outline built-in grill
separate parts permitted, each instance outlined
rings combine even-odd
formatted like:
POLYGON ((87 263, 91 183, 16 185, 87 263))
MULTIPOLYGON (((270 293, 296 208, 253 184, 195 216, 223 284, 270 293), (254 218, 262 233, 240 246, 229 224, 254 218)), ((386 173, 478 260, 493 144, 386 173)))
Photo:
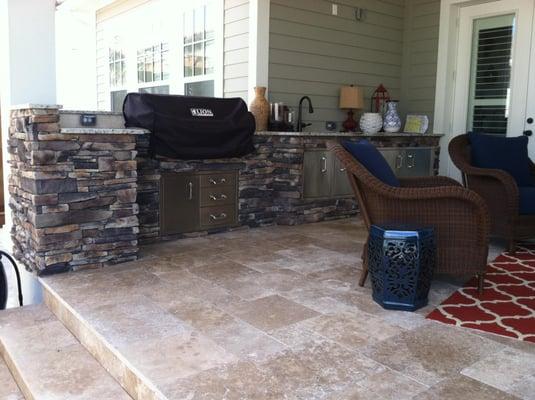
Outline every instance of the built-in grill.
POLYGON ((148 129, 151 133, 150 144, 153 154, 171 158, 188 160, 241 157, 254 151, 253 138, 255 127, 254 117, 248 111, 247 106, 241 98, 215 98, 172 95, 159 95, 144 93, 131 93, 126 96, 123 107, 123 111, 126 127, 137 127, 148 129))
MULTIPOLYGON (((153 155, 176 159, 194 160, 241 157, 253 151, 253 136, 255 129, 254 119, 243 100, 145 94, 132 93, 126 97, 123 108, 126 127, 142 127, 150 131, 150 148, 153 155)), ((162 174, 160 182, 160 235, 164 236, 196 231, 213 230, 238 225, 238 170, 202 170, 204 171, 172 172, 162 174)))

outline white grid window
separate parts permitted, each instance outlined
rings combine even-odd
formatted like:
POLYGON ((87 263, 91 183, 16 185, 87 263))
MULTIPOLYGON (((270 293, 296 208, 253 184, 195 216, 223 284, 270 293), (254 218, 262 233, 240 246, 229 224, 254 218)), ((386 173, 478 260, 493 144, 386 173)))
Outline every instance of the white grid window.
POLYGON ((206 6, 202 6, 184 13, 184 34, 183 38, 184 44, 184 57, 183 61, 184 93, 187 95, 202 96, 214 96, 215 48, 215 30, 216 22, 213 7, 206 6))
POLYGON ((123 88, 126 83, 126 59, 125 52, 121 49, 109 48, 109 68, 110 86, 112 89, 117 88, 123 88))
POLYGON ((159 44, 146 48, 137 51, 137 61, 138 83, 151 83, 161 81, 165 81, 169 79, 169 47, 167 43, 159 43, 159 44))

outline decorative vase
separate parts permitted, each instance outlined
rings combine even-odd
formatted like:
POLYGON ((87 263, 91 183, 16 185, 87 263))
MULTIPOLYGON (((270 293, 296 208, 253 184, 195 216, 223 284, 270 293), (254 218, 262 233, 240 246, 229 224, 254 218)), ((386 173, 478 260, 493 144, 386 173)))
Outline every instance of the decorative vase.
POLYGON ((253 115, 255 120, 256 126, 256 131, 266 131, 268 128, 268 124, 270 107, 269 103, 265 97, 266 87, 255 87, 255 96, 250 105, 250 111, 253 115))
POLYGON ((360 119, 360 127, 363 133, 369 134, 373 134, 379 132, 382 127, 383 123, 382 116, 378 113, 364 113, 360 119))
POLYGON ((401 120, 397 111, 398 101, 396 100, 387 101, 387 110, 384 117, 383 128, 385 132, 394 133, 400 131, 401 127, 401 120))

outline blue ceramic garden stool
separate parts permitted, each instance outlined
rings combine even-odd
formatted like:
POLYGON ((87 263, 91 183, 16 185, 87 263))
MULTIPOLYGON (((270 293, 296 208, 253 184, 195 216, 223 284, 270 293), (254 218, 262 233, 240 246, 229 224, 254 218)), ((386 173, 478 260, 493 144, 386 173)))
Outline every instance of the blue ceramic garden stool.
POLYGON ((436 249, 433 229, 410 226, 381 226, 371 225, 368 245, 368 268, 371 278, 373 293, 373 299, 384 308, 408 311, 413 311, 427 305, 430 286, 433 274, 436 255, 436 249))

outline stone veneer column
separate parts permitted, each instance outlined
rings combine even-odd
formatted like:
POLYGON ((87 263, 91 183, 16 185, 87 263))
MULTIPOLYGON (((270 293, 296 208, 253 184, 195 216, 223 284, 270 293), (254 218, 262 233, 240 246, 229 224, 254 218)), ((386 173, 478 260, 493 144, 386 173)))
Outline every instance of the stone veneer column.
POLYGON ((11 195, 10 204, 13 215, 12 237, 15 255, 30 270, 42 274, 55 273, 85 267, 100 267, 107 263, 116 263, 136 259, 138 251, 137 184, 135 140, 135 130, 116 130, 60 129, 58 106, 29 106, 12 111, 9 138, 10 167, 9 190, 11 195))

